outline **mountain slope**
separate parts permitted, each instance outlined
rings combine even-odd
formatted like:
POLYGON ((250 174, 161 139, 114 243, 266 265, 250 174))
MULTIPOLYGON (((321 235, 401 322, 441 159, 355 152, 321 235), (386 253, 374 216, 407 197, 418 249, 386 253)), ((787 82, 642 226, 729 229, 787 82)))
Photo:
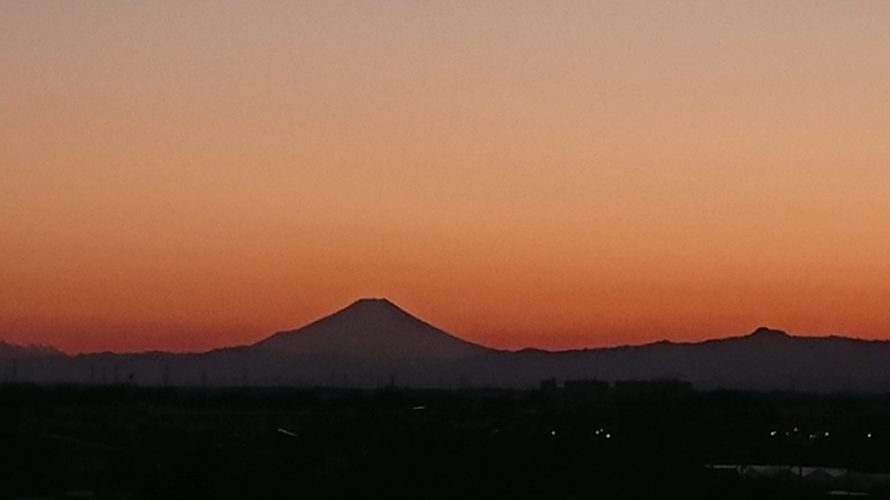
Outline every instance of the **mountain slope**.
POLYGON ((340 311, 296 330, 280 332, 251 346, 253 350, 286 354, 339 356, 378 360, 405 360, 428 359, 440 360, 457 359, 483 354, 490 349, 462 340, 416 318, 385 299, 362 299, 340 311))

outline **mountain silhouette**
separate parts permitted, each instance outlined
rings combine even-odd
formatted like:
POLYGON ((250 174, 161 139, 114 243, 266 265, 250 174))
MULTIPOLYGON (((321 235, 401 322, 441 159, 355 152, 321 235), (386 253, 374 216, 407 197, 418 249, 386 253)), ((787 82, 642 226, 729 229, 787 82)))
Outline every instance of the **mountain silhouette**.
POLYGON ((816 392, 886 392, 890 386, 890 342, 861 340, 835 336, 811 337, 793 335, 763 326, 748 334, 693 343, 662 341, 643 345, 550 352, 541 350, 501 351, 467 342, 415 317, 386 299, 362 299, 331 315, 294 330, 279 332, 255 344, 200 353, 102 353, 71 356, 43 347, 23 347, 0 343, 0 380, 45 383, 128 383, 142 385, 278 386, 282 385, 358 387, 370 388, 393 383, 411 387, 461 387, 468 386, 518 388, 536 387, 543 380, 597 379, 606 381, 676 379, 690 382, 698 389, 774 390, 816 392))
POLYGON ((306 355, 321 354, 380 360, 435 359, 457 359, 482 354, 490 349, 457 338, 413 316, 386 299, 360 299, 344 309, 298 329, 278 333, 253 345, 253 349, 282 353, 306 355))
POLYGON ((23 346, 0 341, 0 359, 9 358, 9 359, 26 358, 37 358, 62 356, 63 353, 51 347, 40 345, 35 345, 23 346))
POLYGON ((768 327, 761 326, 748 335, 749 337, 766 338, 780 338, 791 337, 784 331, 780 330, 772 329, 768 327))

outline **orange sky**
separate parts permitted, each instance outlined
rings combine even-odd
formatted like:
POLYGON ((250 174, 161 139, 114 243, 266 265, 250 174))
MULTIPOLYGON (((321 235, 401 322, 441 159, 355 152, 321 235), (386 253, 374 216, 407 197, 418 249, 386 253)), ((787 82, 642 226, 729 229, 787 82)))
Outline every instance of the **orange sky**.
POLYGON ((363 296, 384 296, 461 337, 493 346, 560 348, 636 343, 664 338, 690 340, 744 333, 763 323, 795 332, 890 339, 890 2, 794 2, 261 2, 3 2, 0 14, 0 340, 50 344, 72 352, 103 350, 194 350, 248 342, 317 318, 363 296))

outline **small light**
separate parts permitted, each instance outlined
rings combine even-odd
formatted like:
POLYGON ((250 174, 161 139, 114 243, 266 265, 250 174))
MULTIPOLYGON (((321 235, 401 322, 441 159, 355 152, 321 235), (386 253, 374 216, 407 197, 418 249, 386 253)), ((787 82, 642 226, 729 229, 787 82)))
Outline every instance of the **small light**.
POLYGON ((824 437, 830 437, 830 433, 829 431, 825 431, 824 433, 824 437))
POLYGON ((611 435, 610 433, 606 433, 605 436, 606 439, 611 439, 611 435))
POLYGON ((551 436, 556 436, 557 432, 556 430, 551 430, 551 433, 550 431, 551 436))
POLYGON ((297 434, 286 429, 282 428, 279 428, 275 431, 281 434, 292 438, 296 438, 297 434))
POLYGON ((770 430, 770 436, 774 436, 773 437, 777 435, 777 431, 776 430, 772 430, 771 432, 770 430))
POLYGON ((797 433, 798 431, 799 433, 799 429, 798 427, 794 427, 793 430, 793 432, 797 433))
POLYGON ((866 437, 869 439, 871 439, 873 437, 872 433, 868 432, 866 437))

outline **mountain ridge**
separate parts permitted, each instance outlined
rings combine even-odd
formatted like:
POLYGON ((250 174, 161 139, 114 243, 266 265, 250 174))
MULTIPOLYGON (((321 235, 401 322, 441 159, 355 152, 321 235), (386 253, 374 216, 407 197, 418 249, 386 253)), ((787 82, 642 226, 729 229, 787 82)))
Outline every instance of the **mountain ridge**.
POLYGON ((25 381, 41 383, 125 383, 142 385, 219 386, 326 386, 371 388, 389 384, 436 388, 475 386, 509 388, 534 388, 543 380, 597 379, 609 381, 625 380, 682 379, 701 389, 831 392, 835 391, 880 392, 890 391, 890 342, 835 336, 797 336, 763 326, 748 334, 693 342, 660 341, 646 344, 554 351, 529 348, 515 351, 498 350, 468 342, 413 316, 385 298, 362 299, 298 328, 278 332, 254 344, 216 349, 201 353, 108 353, 42 356, 26 356, 27 349, 0 349, 0 381, 25 381))
POLYGON ((354 308, 370 304, 380 305, 394 310, 449 337, 490 351, 519 353, 529 351, 549 353, 561 353, 644 347, 662 344, 681 345, 696 345, 714 342, 751 338, 783 338, 795 340, 816 339, 837 339, 871 343, 890 343, 890 339, 868 339, 837 334, 815 335, 805 335, 790 334, 786 331, 765 326, 760 326, 747 333, 731 335, 723 337, 713 337, 700 340, 683 341, 663 339, 634 344, 621 344, 601 346, 581 347, 555 350, 531 346, 514 349, 500 349, 473 342, 447 332, 413 315, 385 297, 363 297, 331 313, 294 328, 278 331, 253 343, 212 348, 202 351, 167 351, 155 349, 146 351, 125 351, 121 352, 108 350, 70 354, 53 346, 38 344, 18 344, 0 339, 0 353, 5 349, 26 349, 69 356, 163 354, 187 355, 206 354, 218 351, 244 349, 262 345, 275 338, 297 334, 308 327, 335 317, 354 308))

